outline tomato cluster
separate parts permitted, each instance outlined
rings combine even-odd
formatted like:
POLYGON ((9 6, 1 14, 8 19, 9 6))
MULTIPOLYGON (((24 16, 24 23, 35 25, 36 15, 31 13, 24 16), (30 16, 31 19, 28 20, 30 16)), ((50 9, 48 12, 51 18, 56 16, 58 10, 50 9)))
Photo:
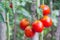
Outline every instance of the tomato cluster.
POLYGON ((30 22, 25 18, 21 20, 20 24, 20 28, 25 31, 25 35, 28 37, 30 37, 30 38, 34 36, 35 33, 30 25, 29 26, 30 22))
POLYGON ((36 20, 33 22, 31 23, 33 24, 30 23, 28 19, 25 18, 20 21, 20 27, 23 31, 24 30, 25 35, 30 38, 34 36, 35 32, 39 32, 37 33, 41 32, 40 33, 44 30, 44 26, 46 28, 48 28, 52 26, 52 19, 47 15, 50 14, 50 8, 46 5, 41 5, 40 8, 41 8, 43 13, 43 17, 38 20, 36 20))
POLYGON ((50 8, 46 5, 41 5, 40 8, 41 8, 43 13, 43 17, 40 19, 44 26, 44 27, 48 28, 52 26, 52 19, 47 15, 50 14, 50 8))

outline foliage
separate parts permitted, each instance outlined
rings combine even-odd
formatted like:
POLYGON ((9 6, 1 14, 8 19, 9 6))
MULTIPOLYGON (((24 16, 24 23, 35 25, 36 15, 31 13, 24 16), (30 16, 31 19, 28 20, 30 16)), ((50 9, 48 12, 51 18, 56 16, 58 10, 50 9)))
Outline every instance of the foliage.
MULTIPOLYGON (((10 24, 9 22, 10 26, 9 29, 10 27, 10 39, 13 40, 14 27, 14 9, 17 15, 16 18, 17 16, 16 21, 16 26, 17 24, 16 28, 17 26, 17 32, 16 36, 17 40, 23 40, 24 34, 24 33, 19 27, 19 23, 21 19, 26 18, 30 19, 31 20, 32 19, 31 14, 31 8, 32 0, 16 0, 15 3, 13 2, 15 5, 12 5, 16 7, 12 9, 9 7, 10 2, 9 1, 3 2, 0 3, 0 21, 4 19, 3 18, 1 14, 1 12, 5 10, 6 14, 5 12, 6 16, 9 12, 9 20, 10 24), (1 19, 1 17, 2 17, 2 18, 1 19)), ((52 18, 53 22, 53 26, 56 31, 55 27, 56 29, 57 26, 57 21, 58 23, 57 19, 58 20, 57 18, 58 14, 59 16, 58 11, 54 10, 56 11, 53 11, 53 13, 50 17, 52 18)), ((48 34, 49 31, 51 31, 51 28, 47 29, 45 29, 44 32, 44 37, 47 33, 48 34)), ((60 4, 59 2, 60 0, 59 1, 55 1, 53 5, 54 7, 57 6, 58 6, 57 8, 58 10, 60 6, 56 5, 57 4, 55 3, 60 4)), ((40 16, 44 16, 40 13, 42 13, 40 8, 39 10, 38 8, 38 13, 40 16)), ((49 0, 46 0, 45 3, 45 4, 49 5, 49 0)), ((55 7, 54 9, 56 9, 55 7)), ((42 2, 41 1, 41 3, 42 3, 42 2)))

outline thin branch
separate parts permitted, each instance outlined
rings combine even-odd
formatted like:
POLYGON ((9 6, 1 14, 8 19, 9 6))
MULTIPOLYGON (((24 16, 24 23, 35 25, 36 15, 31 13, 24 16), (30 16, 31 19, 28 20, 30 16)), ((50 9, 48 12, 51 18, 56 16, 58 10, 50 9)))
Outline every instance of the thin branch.
MULTIPOLYGON (((33 2, 31 6, 32 14, 33 19, 36 20, 37 19, 36 16, 36 0, 32 0, 33 2)), ((39 40, 39 33, 35 33, 34 37, 30 39, 33 40, 39 40)))

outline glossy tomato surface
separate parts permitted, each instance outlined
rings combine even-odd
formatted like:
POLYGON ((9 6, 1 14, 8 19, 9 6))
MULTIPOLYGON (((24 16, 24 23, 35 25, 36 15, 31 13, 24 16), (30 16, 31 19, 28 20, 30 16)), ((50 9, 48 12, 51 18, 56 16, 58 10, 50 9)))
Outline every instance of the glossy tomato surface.
POLYGON ((45 28, 46 27, 47 28, 52 26, 52 19, 50 17, 46 16, 45 16, 39 20, 43 21, 42 22, 45 28))
POLYGON ((29 21, 25 18, 21 20, 20 23, 20 27, 22 30, 26 30, 24 29, 29 25, 29 21))
POLYGON ((43 15, 47 15, 50 14, 50 8, 46 5, 41 5, 40 8, 42 9, 43 13, 43 15))
POLYGON ((35 33, 30 26, 27 26, 25 29, 25 33, 26 37, 32 38, 33 37, 35 33))
POLYGON ((32 23, 32 29, 36 32, 42 32, 44 28, 44 26, 41 21, 38 20, 32 23))

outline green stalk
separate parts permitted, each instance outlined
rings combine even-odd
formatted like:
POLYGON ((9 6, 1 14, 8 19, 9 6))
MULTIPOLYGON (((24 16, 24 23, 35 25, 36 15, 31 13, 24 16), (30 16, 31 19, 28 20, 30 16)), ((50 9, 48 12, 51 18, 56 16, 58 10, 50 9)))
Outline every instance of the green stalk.
POLYGON ((43 40, 43 35, 44 37, 43 33, 44 35, 44 31, 42 31, 41 34, 41 40, 43 40))
POLYGON ((42 4, 44 5, 44 0, 42 0, 42 4))
MULTIPOLYGON (((6 10, 5 9, 6 13, 5 11, 6 15, 6 20, 7 32, 7 40, 10 40, 10 38, 9 31, 10 33, 9 26, 10 26, 9 23, 9 12, 8 14, 6 10)), ((5 2, 5 7, 6 9, 7 0, 3 1, 5 2)))
POLYGON ((16 5, 15 0, 12 0, 13 8, 13 12, 15 15, 15 9, 16 11, 15 5, 15 3, 16 5))
MULTIPOLYGON (((38 12, 38 8, 40 5, 40 0, 37 0, 37 12, 38 12)), ((42 31, 40 40, 43 40, 43 33, 45 32, 42 31)), ((40 17, 39 12, 38 15, 38 19, 40 19, 40 17)), ((42 4, 44 4, 44 0, 42 2, 42 4)))
MULTIPOLYGON (((37 11, 38 19, 40 19, 40 16, 38 12, 38 9, 40 5, 40 0, 37 0, 37 11)), ((43 40, 43 31, 41 34, 41 39, 39 36, 40 40, 43 40)))
MULTIPOLYGON (((41 40, 43 40, 44 32, 45 31, 42 31, 41 36, 41 40)), ((44 5, 44 0, 42 0, 42 4, 44 5)))
MULTIPOLYGON (((42 31, 41 36, 41 40, 43 40, 44 35, 44 31, 42 31)), ((44 5, 44 0, 42 0, 42 4, 44 5)))
POLYGON ((9 13, 7 13, 7 40, 10 40, 10 38, 9 31, 10 33, 9 26, 10 28, 9 21, 9 13))
POLYGON ((16 16, 17 18, 16 9, 16 0, 12 0, 13 7, 14 19, 14 35, 13 40, 17 40, 16 37, 16 29, 17 31, 16 26, 16 18, 17 20, 16 16))
POLYGON ((39 20, 40 16, 38 12, 38 9, 40 5, 40 0, 37 0, 37 10, 38 18, 39 20))

